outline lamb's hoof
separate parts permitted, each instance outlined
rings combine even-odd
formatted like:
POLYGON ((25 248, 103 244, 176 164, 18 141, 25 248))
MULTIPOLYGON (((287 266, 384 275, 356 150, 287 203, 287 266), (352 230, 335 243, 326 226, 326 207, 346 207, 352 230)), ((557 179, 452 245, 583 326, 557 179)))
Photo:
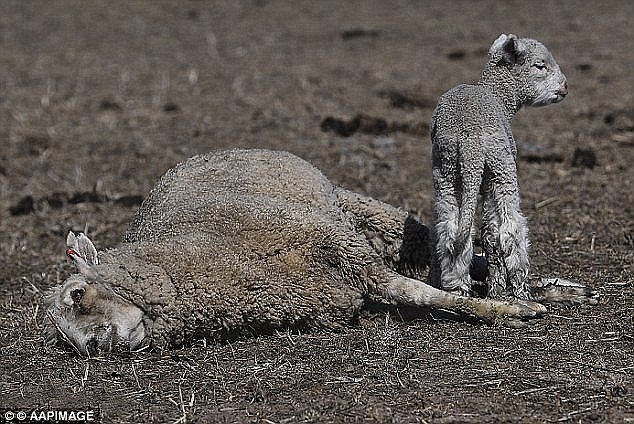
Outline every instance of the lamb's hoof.
POLYGON ((533 284, 532 293, 535 300, 545 303, 585 304, 594 305, 598 304, 599 296, 597 292, 582 284, 559 278, 542 278, 541 280, 533 284))

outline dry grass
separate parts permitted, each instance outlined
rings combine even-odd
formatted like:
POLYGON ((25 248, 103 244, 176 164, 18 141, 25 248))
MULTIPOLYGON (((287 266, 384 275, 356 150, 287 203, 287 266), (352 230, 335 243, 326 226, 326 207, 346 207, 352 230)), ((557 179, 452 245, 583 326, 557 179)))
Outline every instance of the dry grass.
POLYGON ((289 6, 276 2, 83 4, 15 2, 7 4, 0 16, 0 369, 0 408, 94 408, 104 422, 258 422, 263 423, 304 422, 632 422, 634 418, 634 334, 632 150, 632 3, 616 0, 585 7, 576 2, 392 3, 321 2, 289 6), (519 165, 524 209, 529 218, 533 244, 533 272, 543 276, 561 276, 587 283, 602 295, 597 307, 559 306, 533 327, 519 330, 437 321, 431 315, 412 320, 411 310, 365 311, 356 325, 334 333, 297 334, 291 331, 222 344, 197 343, 185 349, 163 352, 152 350, 122 356, 82 359, 69 350, 41 345, 39 298, 46 289, 59 283, 72 271, 63 254, 66 230, 81 230, 87 222, 99 250, 117 245, 136 207, 116 199, 145 195, 158 176, 179 160, 198 152, 231 146, 287 149, 315 163, 335 182, 392 203, 430 219, 431 189, 428 140, 421 140, 436 97, 456 83, 476 79, 489 43, 502 31, 535 36, 550 47, 569 79, 572 94, 560 105, 519 113, 514 126, 520 145, 519 165), (375 135, 365 119, 350 138, 321 130, 327 117, 349 123, 356 116, 373 117, 375 123, 386 122, 388 135, 375 135), (29 195, 34 202, 23 215, 10 212, 29 195), (82 192, 98 196, 73 203, 82 192), (591 162, 578 159, 580 147, 591 162))

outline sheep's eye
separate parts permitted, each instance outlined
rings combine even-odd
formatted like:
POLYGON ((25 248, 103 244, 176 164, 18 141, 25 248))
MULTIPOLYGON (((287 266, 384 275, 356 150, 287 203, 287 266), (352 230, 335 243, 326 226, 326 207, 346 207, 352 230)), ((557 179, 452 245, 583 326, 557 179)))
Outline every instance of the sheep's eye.
POLYGON ((82 288, 78 288, 71 291, 70 295, 75 305, 79 304, 83 298, 85 291, 86 290, 82 288))
POLYGON ((533 64, 533 66, 540 70, 542 70, 547 69, 547 65, 545 63, 541 62, 536 62, 538 63, 533 64))

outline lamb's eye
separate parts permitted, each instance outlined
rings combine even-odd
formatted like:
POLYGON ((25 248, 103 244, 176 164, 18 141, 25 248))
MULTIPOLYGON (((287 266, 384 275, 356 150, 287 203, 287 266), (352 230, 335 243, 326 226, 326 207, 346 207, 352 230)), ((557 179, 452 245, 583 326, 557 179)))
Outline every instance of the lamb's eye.
POLYGON ((533 66, 540 70, 542 70, 547 69, 547 65, 545 63, 541 62, 536 62, 538 63, 533 64, 533 66))

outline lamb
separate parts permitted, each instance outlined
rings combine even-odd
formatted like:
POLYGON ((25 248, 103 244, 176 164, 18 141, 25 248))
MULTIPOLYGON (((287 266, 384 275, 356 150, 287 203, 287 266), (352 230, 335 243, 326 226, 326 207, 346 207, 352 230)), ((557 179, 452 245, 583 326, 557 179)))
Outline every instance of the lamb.
MULTIPOLYGON (((224 340, 246 335, 270 333, 277 329, 335 329, 353 321, 366 298, 451 311, 462 316, 472 316, 490 323, 521 325, 546 313, 543 305, 532 301, 481 299, 444 292, 421 281, 428 275, 431 250, 429 229, 406 211, 333 185, 314 166, 287 152, 235 149, 196 156, 172 168, 158 182, 140 208, 119 247, 98 253, 87 235, 68 233, 67 253, 79 270, 44 297, 46 339, 68 343, 81 355, 136 349, 151 344, 160 348, 179 347, 197 339, 224 340)), ((547 283, 554 296, 584 296, 583 286, 562 290, 547 283)))
POLYGON ((523 105, 542 106, 562 101, 568 93, 566 78, 548 49, 537 40, 502 34, 492 44, 488 53, 488 61, 477 85, 458 85, 441 96, 431 121, 432 161, 435 200, 434 237, 436 250, 432 267, 432 282, 434 286, 466 296, 472 294, 472 280, 468 272, 472 258, 478 195, 482 194, 482 216, 481 235, 482 245, 488 265, 488 295, 493 298, 512 296, 526 300, 531 299, 531 292, 527 279, 529 271, 529 241, 527 223, 520 209, 520 199, 516 168, 516 144, 511 131, 511 121, 514 115, 523 105))

